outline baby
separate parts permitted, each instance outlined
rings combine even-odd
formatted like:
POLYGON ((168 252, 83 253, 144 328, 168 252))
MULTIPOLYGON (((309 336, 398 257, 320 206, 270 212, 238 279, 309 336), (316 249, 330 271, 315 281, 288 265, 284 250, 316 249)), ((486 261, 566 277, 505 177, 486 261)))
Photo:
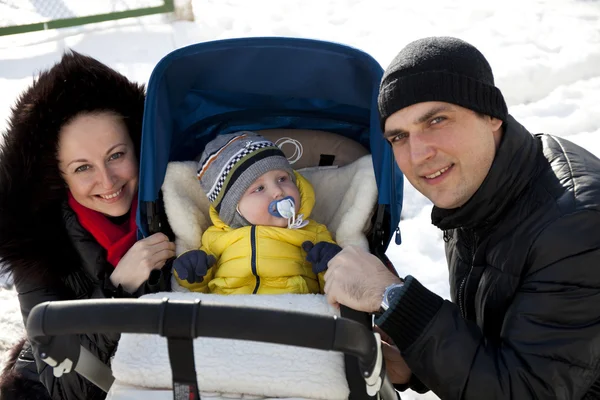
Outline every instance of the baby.
POLYGON ((199 162, 197 177, 211 204, 210 215, 213 224, 204 232, 200 249, 185 252, 174 261, 173 268, 175 277, 180 285, 192 291, 222 294, 240 294, 323 293, 324 284, 323 275, 328 263, 341 249, 334 241, 324 225, 308 219, 315 203, 315 196, 311 184, 299 174, 293 170, 282 151, 273 143, 253 132, 246 131, 218 136, 207 144, 199 162))

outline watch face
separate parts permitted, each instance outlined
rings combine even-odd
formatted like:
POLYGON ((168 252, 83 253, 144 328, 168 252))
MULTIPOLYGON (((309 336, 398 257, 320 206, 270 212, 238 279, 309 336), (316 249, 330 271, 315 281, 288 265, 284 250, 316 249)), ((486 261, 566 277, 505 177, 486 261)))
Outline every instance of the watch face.
POLYGON ((388 309, 393 299, 397 296, 398 292, 402 290, 403 286, 403 284, 396 284, 386 288, 383 298, 382 305, 381 305, 384 310, 388 309))
POLYGON ((388 293, 388 299, 389 297, 388 305, 391 301, 391 300, 395 298, 399 292, 403 290, 403 285, 399 285, 401 286, 396 286, 392 288, 391 289, 388 293))

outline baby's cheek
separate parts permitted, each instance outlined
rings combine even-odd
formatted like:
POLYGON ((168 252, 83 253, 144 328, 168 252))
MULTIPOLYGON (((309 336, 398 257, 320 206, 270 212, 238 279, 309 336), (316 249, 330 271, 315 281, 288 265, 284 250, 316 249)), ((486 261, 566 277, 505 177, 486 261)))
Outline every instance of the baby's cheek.
POLYGON ((282 228, 287 227, 287 219, 273 217, 272 224, 273 226, 282 227, 282 228))

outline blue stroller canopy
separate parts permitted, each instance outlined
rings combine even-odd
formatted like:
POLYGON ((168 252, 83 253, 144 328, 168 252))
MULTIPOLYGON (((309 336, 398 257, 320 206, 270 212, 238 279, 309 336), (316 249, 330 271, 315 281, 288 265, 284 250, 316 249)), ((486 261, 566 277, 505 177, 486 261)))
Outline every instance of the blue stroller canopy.
POLYGON ((154 69, 149 81, 145 106, 140 165, 140 178, 137 221, 140 238, 151 234, 151 220, 165 175, 168 162, 194 159, 216 135, 245 130, 258 130, 280 128, 323 130, 340 134, 358 142, 371 151, 379 193, 378 202, 385 207, 391 229, 384 237, 386 248, 399 221, 402 204, 403 177, 394 160, 391 148, 383 139, 377 109, 377 96, 383 69, 369 54, 344 45, 315 40, 292 38, 241 38, 199 43, 173 51, 164 57, 154 69))

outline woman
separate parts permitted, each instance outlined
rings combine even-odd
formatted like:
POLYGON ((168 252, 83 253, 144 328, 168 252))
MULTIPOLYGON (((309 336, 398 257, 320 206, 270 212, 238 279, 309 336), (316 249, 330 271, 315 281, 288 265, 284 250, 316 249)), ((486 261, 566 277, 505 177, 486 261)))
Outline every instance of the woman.
MULTIPOLYGON (((33 307, 43 301, 97 298, 136 297, 145 293, 168 289, 169 273, 161 270, 168 259, 174 256, 175 246, 164 234, 158 233, 136 242, 135 216, 137 203, 138 165, 144 97, 144 87, 129 82, 125 77, 92 58, 73 52, 64 55, 60 62, 39 76, 29 89, 22 94, 13 110, 0 152, 0 260, 3 273, 12 273, 18 294, 24 322, 33 307)), ((51 368, 38 358, 37 351, 26 342, 22 348, 13 348, 12 357, 3 374, 0 392, 2 399, 102 399, 106 394, 73 371, 55 379, 51 368)), ((88 349, 108 365, 119 336, 94 334, 68 337, 88 349)))

